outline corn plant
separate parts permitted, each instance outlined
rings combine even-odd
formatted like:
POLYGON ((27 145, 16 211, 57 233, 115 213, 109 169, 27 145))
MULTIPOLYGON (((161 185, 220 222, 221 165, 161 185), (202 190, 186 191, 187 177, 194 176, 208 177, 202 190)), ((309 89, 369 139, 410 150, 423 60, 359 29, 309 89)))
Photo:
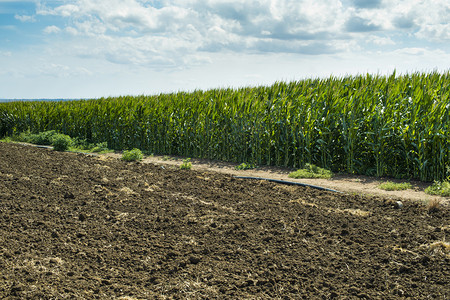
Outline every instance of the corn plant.
POLYGON ((259 165, 271 165, 302 168, 308 163, 334 171, 402 178, 415 178, 428 181, 443 180, 449 175, 450 147, 450 73, 431 72, 400 75, 394 73, 389 76, 367 75, 310 79, 291 82, 277 82, 270 86, 217 89, 133 97, 128 96, 90 100, 50 102, 41 101, 0 103, 0 137, 9 136, 26 131, 37 133, 52 130, 93 143, 106 142, 111 149, 119 150, 137 148, 149 153, 221 160, 259 165))

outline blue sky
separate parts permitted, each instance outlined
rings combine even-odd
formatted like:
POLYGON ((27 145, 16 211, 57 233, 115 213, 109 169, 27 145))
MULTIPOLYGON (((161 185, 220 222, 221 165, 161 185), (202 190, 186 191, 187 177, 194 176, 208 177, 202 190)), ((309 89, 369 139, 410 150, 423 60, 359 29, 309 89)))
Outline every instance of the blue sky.
POLYGON ((343 76, 367 73, 389 74, 395 69, 400 73, 437 70, 446 71, 450 69, 450 0, 396 0, 254 0, 250 1, 196 0, 34 0, 26 1, 0 0, 0 98, 93 98, 110 96, 152 94, 210 88, 267 85, 280 80, 290 81, 311 77, 343 76))

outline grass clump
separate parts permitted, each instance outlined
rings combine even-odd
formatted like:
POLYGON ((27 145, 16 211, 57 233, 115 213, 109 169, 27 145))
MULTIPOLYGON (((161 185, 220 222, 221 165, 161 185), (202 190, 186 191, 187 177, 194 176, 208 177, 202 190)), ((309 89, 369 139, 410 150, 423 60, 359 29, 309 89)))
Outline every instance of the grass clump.
POLYGON ((190 170, 192 167, 192 163, 190 162, 191 158, 188 158, 184 159, 182 164, 180 165, 180 169, 190 170))
POLYGON ((258 167, 254 164, 246 163, 244 162, 234 168, 237 170, 245 170, 254 169, 258 167))
POLYGON ((432 185, 425 189, 425 193, 432 195, 437 195, 441 196, 448 197, 450 196, 450 183, 447 179, 446 181, 435 181, 432 185))
POLYGON ((388 181, 379 185, 378 187, 383 190, 390 191, 395 191, 411 189, 412 187, 412 185, 411 184, 406 182, 402 183, 396 183, 388 181))
POLYGON ((143 159, 143 155, 142 151, 136 148, 133 149, 124 151, 122 155, 122 160, 127 161, 140 161, 143 159))
POLYGON ((72 144, 72 140, 70 136, 63 134, 57 134, 52 136, 52 145, 55 151, 65 151, 69 149, 69 148, 72 144))
POLYGON ((289 176, 291 178, 321 178, 328 179, 332 177, 333 173, 329 170, 321 168, 312 164, 307 163, 304 168, 290 173, 289 176))

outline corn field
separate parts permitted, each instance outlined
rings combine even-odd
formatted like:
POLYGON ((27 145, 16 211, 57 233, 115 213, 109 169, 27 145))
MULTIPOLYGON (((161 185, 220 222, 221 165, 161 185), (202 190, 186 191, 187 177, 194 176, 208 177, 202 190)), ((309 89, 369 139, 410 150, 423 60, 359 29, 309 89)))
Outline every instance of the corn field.
POLYGON ((173 155, 266 165, 293 167, 302 167, 308 162, 337 172, 429 180, 441 180, 450 175, 450 73, 431 72, 384 76, 367 74, 340 78, 310 79, 292 82, 278 82, 271 86, 252 87, 235 89, 219 89, 148 96, 106 98, 91 100, 48 102, 43 101, 0 103, 0 136, 6 136, 29 130, 34 133, 53 130, 93 142, 107 142, 109 147, 116 150, 138 148, 149 153, 173 155))

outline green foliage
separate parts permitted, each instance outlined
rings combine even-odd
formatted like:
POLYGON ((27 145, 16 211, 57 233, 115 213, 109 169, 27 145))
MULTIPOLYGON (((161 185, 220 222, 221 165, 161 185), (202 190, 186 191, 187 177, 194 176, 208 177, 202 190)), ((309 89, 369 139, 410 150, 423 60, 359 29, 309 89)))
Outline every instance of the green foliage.
POLYGON ((438 195, 446 197, 449 197, 450 195, 450 182, 448 181, 435 181, 432 185, 425 189, 425 193, 433 195, 438 195))
POLYGON ((113 151, 108 148, 108 146, 106 142, 96 143, 90 143, 85 139, 78 138, 74 138, 73 141, 72 146, 69 150, 79 152, 84 152, 89 153, 87 152, 102 153, 106 153, 111 152, 113 151))
POLYGON ((182 164, 180 165, 180 169, 190 170, 192 167, 192 163, 190 162, 191 158, 188 158, 184 159, 182 164))
POLYGON ((90 143, 85 139, 77 137, 73 138, 72 139, 72 145, 74 148, 75 149, 81 151, 85 150, 89 150, 94 147, 94 145, 90 143))
POLYGON ((93 147, 91 151, 95 153, 104 152, 105 152, 109 150, 106 142, 101 142, 103 143, 98 143, 97 145, 93 147))
POLYGON ((243 170, 254 169, 258 167, 254 164, 248 163, 242 163, 234 168, 237 170, 243 170))
POLYGON ((70 136, 62 134, 54 134, 52 138, 52 145, 56 151, 64 151, 68 150, 72 143, 72 138, 71 140, 70 136))
POLYGON ((394 73, 390 76, 366 75, 309 79, 291 82, 278 82, 272 85, 234 89, 218 89, 147 96, 107 98, 89 100, 50 102, 41 101, 0 103, 0 137, 9 136, 23 131, 42 132, 52 130, 85 140, 91 143, 106 142, 111 149, 119 150, 137 148, 149 153, 221 160, 298 168, 310 163, 337 172, 420 179, 425 181, 444 180, 449 174, 447 167, 450 160, 450 73, 429 72, 400 75, 394 73))
POLYGON ((125 150, 122 155, 122 160, 127 161, 140 161, 143 159, 143 155, 142 151, 136 148, 135 148, 131 150, 125 150))
POLYGON ((9 137, 7 137, 10 141, 17 142, 24 142, 31 143, 31 137, 29 136, 33 135, 29 132, 31 131, 27 131, 27 132, 16 133, 9 137))
POLYGON ((330 171, 311 164, 307 164, 306 163, 305 168, 292 172, 288 175, 288 177, 293 178, 323 178, 328 179, 332 177, 333 173, 330 171))
POLYGON ((411 189, 412 187, 413 186, 409 183, 396 183, 388 181, 379 185, 379 188, 388 191, 394 191, 411 189))
POLYGON ((14 140, 10 137, 5 137, 1 139, 0 138, 0 142, 11 143, 9 142, 14 142, 14 140))
POLYGON ((49 131, 41 132, 37 134, 26 134, 26 132, 23 136, 24 141, 27 142, 38 145, 52 145, 54 139, 58 134, 55 130, 51 130, 49 131))
POLYGON ((37 134, 33 134, 28 131, 13 135, 13 136, 4 138, 3 141, 8 142, 26 142, 39 145, 52 145, 57 144, 56 149, 62 149, 59 151, 68 151, 66 150, 81 152, 92 152, 103 153, 112 151, 108 149, 106 142, 98 143, 90 143, 85 140, 87 139, 76 138, 72 138, 67 135, 60 134, 53 130, 51 131, 42 132, 37 134))

